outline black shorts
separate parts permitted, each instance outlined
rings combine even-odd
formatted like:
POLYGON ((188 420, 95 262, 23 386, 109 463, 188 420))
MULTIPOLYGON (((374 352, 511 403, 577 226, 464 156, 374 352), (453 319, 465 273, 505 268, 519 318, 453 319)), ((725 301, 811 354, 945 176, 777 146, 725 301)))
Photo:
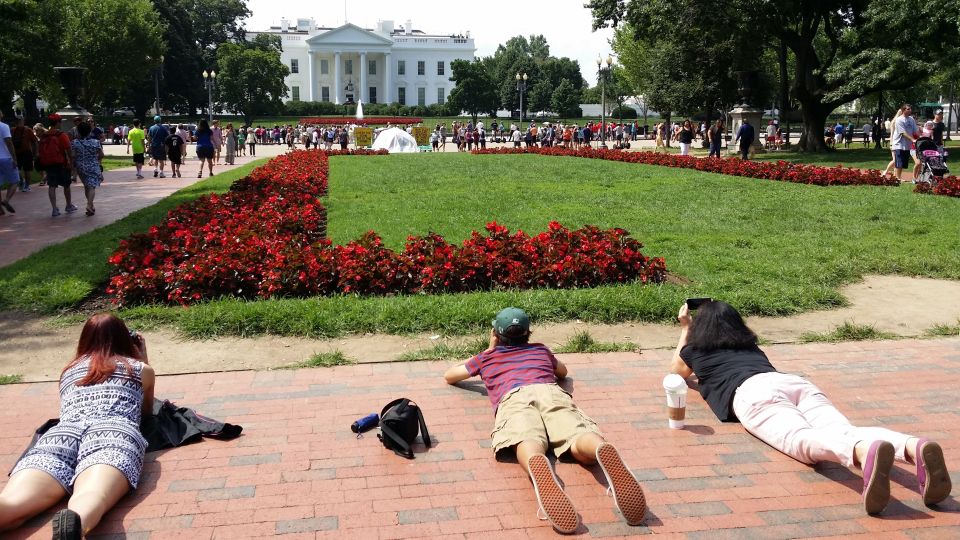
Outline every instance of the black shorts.
POLYGON ((203 159, 212 159, 214 155, 214 149, 211 147, 198 146, 196 150, 198 158, 203 159))
POLYGON ((46 165, 45 167, 47 185, 54 188, 59 187, 66 187, 70 186, 72 179, 71 170, 63 165, 46 165))
POLYGON ((167 159, 166 151, 165 147, 151 147, 150 152, 150 156, 154 159, 160 161, 166 161, 167 159))
POLYGON ((144 153, 134 153, 133 156, 133 160, 134 164, 139 165, 143 165, 145 162, 145 158, 144 153))
POLYGON ((182 154, 178 148, 173 151, 174 152, 169 152, 168 155, 169 161, 173 164, 180 165, 182 162, 182 154))
POLYGON ((26 172, 33 171, 34 169, 34 157, 32 152, 18 152, 16 156, 19 169, 20 169, 26 172))

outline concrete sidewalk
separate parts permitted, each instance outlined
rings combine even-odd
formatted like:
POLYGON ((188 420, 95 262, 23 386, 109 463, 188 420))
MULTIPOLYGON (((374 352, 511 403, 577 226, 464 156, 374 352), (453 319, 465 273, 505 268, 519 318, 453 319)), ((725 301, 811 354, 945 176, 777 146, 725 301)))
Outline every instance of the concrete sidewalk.
MULTIPOLYGON (((244 436, 231 442, 209 441, 149 455, 140 488, 106 516, 93 538, 178 539, 267 537, 384 539, 393 538, 556 538, 549 525, 536 519, 537 501, 519 465, 495 462, 488 444, 493 412, 479 382, 452 388, 441 379, 444 362, 344 366, 330 369, 222 373, 159 377, 156 395, 244 427, 244 436), (359 440, 348 429, 352 421, 403 395, 421 404, 436 445, 409 462, 383 449, 372 432, 359 440)), ((661 383, 670 351, 651 351, 641 354, 563 355, 572 370, 569 385, 582 409, 595 418, 641 480, 651 506, 645 525, 630 528, 618 519, 598 470, 561 462, 556 469, 584 522, 578 537, 633 537, 644 533, 691 539, 832 537, 893 538, 956 538, 960 533, 960 505, 954 495, 934 510, 920 503, 912 467, 898 464, 893 475, 893 501, 880 517, 867 517, 860 506, 861 476, 835 464, 807 468, 746 434, 738 424, 720 424, 696 393, 691 392, 686 430, 667 430, 661 383)), ((801 374, 816 382, 857 425, 879 425, 934 438, 943 445, 955 484, 960 486, 960 405, 960 339, 767 346, 772 362, 781 370, 801 374)), ((49 383, 0 386, 0 466, 8 471, 38 425, 57 414, 56 385, 49 383)), ((5 538, 49 538, 50 511, 5 538)))
MULTIPOLYGON (((134 166, 105 171, 103 184, 97 189, 95 201, 96 216, 85 217, 86 202, 82 184, 78 182, 71 185, 72 202, 80 209, 74 213, 52 218, 47 186, 38 186, 40 177, 38 172, 33 173, 32 191, 28 193, 17 192, 10 202, 17 212, 0 216, 0 267, 8 265, 47 246, 56 244, 114 222, 137 210, 152 205, 180 189, 196 182, 199 164, 192 146, 182 169, 183 178, 169 178, 169 163, 167 163, 167 178, 153 178, 153 168, 144 166, 144 179, 136 180, 134 166)), ((234 166, 222 165, 214 168, 215 174, 220 174, 259 158, 275 156, 287 150, 285 145, 259 145, 257 158, 238 157, 234 166)), ((104 145, 106 155, 126 155, 124 146, 104 145)), ((63 189, 57 188, 57 205, 62 213, 65 208, 63 189)))

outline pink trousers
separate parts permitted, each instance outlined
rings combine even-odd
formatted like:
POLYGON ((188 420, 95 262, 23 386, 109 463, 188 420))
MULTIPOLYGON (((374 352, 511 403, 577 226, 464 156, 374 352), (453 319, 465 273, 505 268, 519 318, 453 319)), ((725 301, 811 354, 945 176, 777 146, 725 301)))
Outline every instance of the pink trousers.
POLYGON ((841 413, 816 386, 799 376, 772 372, 752 376, 737 389, 733 402, 733 410, 746 430, 769 445, 803 463, 812 464, 823 461, 837 462, 849 467, 854 466, 854 446, 861 441, 885 440, 894 445, 897 460, 905 461, 906 444, 910 436, 879 427, 856 427, 841 413))

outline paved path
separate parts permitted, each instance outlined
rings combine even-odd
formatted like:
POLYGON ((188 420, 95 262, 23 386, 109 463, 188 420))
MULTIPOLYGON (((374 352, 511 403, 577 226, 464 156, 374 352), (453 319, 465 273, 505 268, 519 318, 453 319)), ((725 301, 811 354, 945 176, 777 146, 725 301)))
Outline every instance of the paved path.
MULTIPOLYGON (((84 211, 86 204, 81 183, 72 184, 71 190, 73 202, 79 209, 76 213, 63 215, 52 219, 47 187, 33 185, 30 193, 17 192, 11 202, 17 213, 0 215, 0 267, 10 264, 45 247, 85 233, 118 220, 139 209, 152 205, 176 191, 197 181, 198 162, 192 147, 188 159, 183 166, 183 178, 152 178, 152 168, 146 168, 145 180, 136 180, 134 166, 105 172, 104 183, 98 188, 95 201, 96 216, 86 217, 84 211)), ((258 158, 274 156, 284 150, 285 146, 258 145, 258 158)), ((105 152, 109 155, 126 155, 124 146, 105 145, 105 152)), ((65 207, 62 189, 57 189, 58 206, 62 213, 65 207)), ((256 158, 239 157, 236 165, 245 164, 256 158)), ((215 173, 221 173, 234 167, 222 166, 215 168, 215 173)), ((34 182, 38 182, 38 175, 34 172, 34 182)))
MULTIPOLYGON (((463 388, 448 387, 442 380, 443 362, 346 366, 316 370, 244 372, 159 377, 156 394, 245 427, 244 436, 232 442, 210 441, 149 455, 140 489, 107 515, 94 538, 179 539, 233 538, 284 535, 289 538, 483 538, 556 538, 549 526, 536 518, 536 501, 518 464, 495 462, 488 445, 493 412, 476 384, 463 388), (379 409, 389 399, 407 395, 421 404, 437 446, 408 461, 383 450, 373 433, 359 440, 347 428, 354 419, 379 409)), ((643 533, 690 539, 834 537, 891 538, 956 538, 960 532, 960 503, 952 496, 935 511, 920 504, 910 466, 895 466, 892 502, 881 517, 867 517, 860 508, 860 476, 834 464, 809 468, 777 452, 743 432, 737 424, 719 424, 699 396, 691 392, 687 430, 667 430, 660 380, 670 352, 648 351, 641 354, 563 355, 571 370, 573 392, 583 409, 597 420, 641 480, 652 506, 644 527, 628 527, 617 518, 598 471, 567 463, 558 464, 558 474, 585 521, 580 537, 632 537, 643 533)), ((956 390, 960 383, 960 339, 768 346, 772 362, 781 369, 805 375, 820 385, 855 423, 881 425, 937 438, 944 447, 956 487, 960 485, 960 409, 956 390)), ((51 382, 0 387, 0 469, 11 467, 37 424, 57 414, 56 386, 51 382)), ((4 538, 46 538, 51 512, 4 538)))

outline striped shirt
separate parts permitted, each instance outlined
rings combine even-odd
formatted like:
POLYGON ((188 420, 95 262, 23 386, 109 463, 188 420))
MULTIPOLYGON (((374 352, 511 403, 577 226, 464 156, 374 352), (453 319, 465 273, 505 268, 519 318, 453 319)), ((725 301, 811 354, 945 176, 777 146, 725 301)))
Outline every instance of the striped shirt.
POLYGON ((549 349, 542 344, 528 344, 519 346, 498 346, 492 351, 484 351, 468 360, 465 365, 470 375, 482 377, 495 412, 502 397, 514 388, 534 384, 553 384, 557 382, 555 371, 557 364, 557 359, 549 349))

